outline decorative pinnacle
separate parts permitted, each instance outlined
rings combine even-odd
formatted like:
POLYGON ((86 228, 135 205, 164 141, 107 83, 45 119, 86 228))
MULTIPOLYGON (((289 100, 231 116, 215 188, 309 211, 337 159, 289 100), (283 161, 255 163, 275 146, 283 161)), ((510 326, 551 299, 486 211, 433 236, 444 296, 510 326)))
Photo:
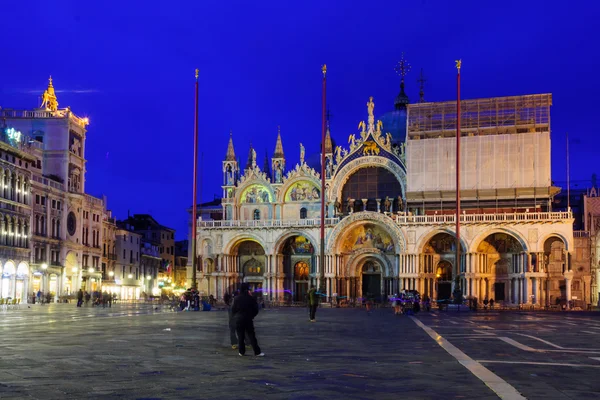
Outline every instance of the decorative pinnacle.
POLYGON ((52 78, 50 74, 49 79, 49 87, 52 87, 52 78))
POLYGON ((323 78, 324 77, 326 76, 327 68, 325 63, 322 67, 323 78))
POLYGON ((401 54, 401 59, 397 64, 395 68, 396 73, 404 80, 404 78, 411 68, 410 64, 404 59, 404 53, 401 54))
POLYGON ((457 59, 459 60, 455 60, 457 71, 458 69, 458 73, 460 73, 460 72, 462 61, 461 59, 457 59))
POLYGON ((199 74, 199 69, 195 69, 195 78, 197 81, 199 74))

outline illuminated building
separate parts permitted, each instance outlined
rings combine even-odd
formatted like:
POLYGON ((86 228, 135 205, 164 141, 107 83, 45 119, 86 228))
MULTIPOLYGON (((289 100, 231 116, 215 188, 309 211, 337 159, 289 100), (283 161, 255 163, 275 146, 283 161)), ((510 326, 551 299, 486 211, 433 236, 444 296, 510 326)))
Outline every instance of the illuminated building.
MULTIPOLYGON (((326 296, 336 295, 352 299, 370 297, 380 301, 401 290, 415 290, 434 299, 447 299, 459 288, 466 297, 494 299, 497 304, 554 305, 561 300, 570 299, 590 303, 589 276, 574 263, 575 245, 572 214, 567 210, 552 210, 552 200, 561 190, 552 186, 550 163, 550 120, 551 94, 545 94, 466 100, 462 100, 461 153, 461 263, 455 267, 456 101, 409 104, 402 79, 400 95, 396 98, 394 110, 376 119, 374 99, 368 99, 365 122, 357 115, 358 131, 348 138, 349 146, 333 146, 329 127, 326 139, 326 263, 319 266, 320 186, 319 165, 309 166, 300 144, 300 164, 287 166, 281 136, 277 136, 269 174, 258 166, 256 152, 251 149, 245 168, 239 165, 231 136, 222 166, 223 178, 222 212, 218 217, 198 219, 198 286, 203 293, 221 297, 244 281, 270 299, 302 300, 310 283, 320 286, 318 269, 324 268, 326 296)), ((315 140, 307 135, 299 140, 315 140)), ((193 276, 188 264, 188 280, 193 276)))
POLYGON ((0 113, 4 142, 8 147, 3 152, 3 156, 10 156, 5 165, 4 176, 10 203, 3 208, 9 229, 6 235, 12 239, 5 245, 7 251, 2 258, 3 274, 12 274, 12 265, 16 265, 16 293, 11 288, 1 297, 15 296, 26 302, 25 292, 29 296, 38 290, 52 294, 57 301, 61 296, 73 295, 79 288, 89 291, 100 290, 102 275, 100 260, 102 256, 102 224, 106 216, 105 200, 85 194, 85 174, 86 170, 85 147, 88 119, 79 117, 68 108, 59 108, 51 78, 48 87, 43 94, 41 107, 31 110, 17 110, 2 108, 0 113))

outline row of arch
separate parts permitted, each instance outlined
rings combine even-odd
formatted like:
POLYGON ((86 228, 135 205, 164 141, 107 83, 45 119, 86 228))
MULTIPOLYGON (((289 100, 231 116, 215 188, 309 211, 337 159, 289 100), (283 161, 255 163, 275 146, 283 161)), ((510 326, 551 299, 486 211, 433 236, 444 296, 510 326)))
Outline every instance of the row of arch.
MULTIPOLYGON (((405 193, 406 174, 403 165, 383 157, 377 156, 368 156, 366 157, 359 157, 345 164, 336 174, 331 183, 327 185, 327 199, 345 201, 349 196, 355 199, 368 198, 373 200, 377 197, 384 199, 389 196, 392 200, 405 193), (373 183, 373 177, 382 179, 381 195, 368 195, 368 185, 361 184, 358 178, 361 173, 366 183, 373 183), (349 191, 348 186, 357 185, 357 191, 349 191)), ((276 188, 267 180, 259 174, 250 175, 248 179, 237 186, 234 196, 226 192, 227 197, 234 198, 236 204, 261 203, 284 203, 298 201, 318 201, 321 195, 320 191, 321 183, 315 171, 305 164, 292 171, 292 177, 285 182, 280 188, 276 188), (292 194, 297 186, 302 191, 296 199, 292 194), (252 196, 246 197, 253 191, 252 196)), ((249 170, 248 175, 254 172, 249 170)))
POLYGON ((0 215, 0 245, 13 247, 28 248, 29 244, 29 224, 26 218, 8 214, 0 215))
POLYGON ((3 185, 0 189, 0 193, 4 199, 26 204, 30 204, 27 196, 30 192, 30 182, 28 177, 13 170, 4 168, 0 168, 0 181, 3 185))
MULTIPOLYGON (((400 254, 406 251, 406 242, 404 234, 391 218, 383 217, 389 219, 389 224, 384 224, 371 220, 361 220, 359 216, 356 220, 342 227, 343 223, 337 224, 326 243, 326 253, 338 253, 340 243, 347 231, 355 227, 368 223, 372 223, 387 230, 394 242, 394 252, 400 254)), ((308 232, 299 230, 291 230, 280 237, 275 243, 272 249, 268 249, 262 238, 258 235, 248 232, 241 233, 232 238, 224 247, 223 253, 232 254, 236 246, 241 242, 247 240, 256 242, 268 253, 275 254, 279 252, 287 239, 294 236, 305 236, 314 246, 319 253, 319 241, 308 232)), ((461 237, 461 249, 463 253, 476 252, 483 241, 489 236, 495 234, 504 234, 510 236, 512 243, 519 245, 523 252, 532 251, 520 233, 502 228, 495 228, 479 234, 468 243, 461 237)), ((415 247, 417 252, 424 252, 428 243, 437 235, 444 234, 454 238, 454 231, 450 229, 436 229, 423 235, 418 240, 415 247)), ((561 233, 555 232, 546 235, 538 242, 544 247, 548 240, 563 242, 566 251, 571 251, 568 240, 561 233)), ((212 254, 212 240, 204 237, 201 249, 211 249, 201 251, 205 256, 212 254)), ((348 217, 346 221, 352 218, 348 217)))

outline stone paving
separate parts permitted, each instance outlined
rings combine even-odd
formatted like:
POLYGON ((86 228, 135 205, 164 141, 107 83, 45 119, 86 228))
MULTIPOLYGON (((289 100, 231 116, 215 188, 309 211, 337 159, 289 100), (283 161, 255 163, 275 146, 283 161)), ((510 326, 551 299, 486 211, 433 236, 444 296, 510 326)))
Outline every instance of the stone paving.
MULTIPOLYGON (((499 396, 442 348, 410 317, 393 315, 389 309, 375 310, 370 316, 362 309, 319 309, 316 323, 309 323, 306 309, 288 308, 262 310, 255 322, 259 341, 266 358, 240 357, 229 346, 225 311, 176 313, 146 305, 117 305, 110 309, 86 307, 78 309, 72 304, 25 306, 18 310, 0 311, 0 399, 106 399, 113 398, 136 399, 399 399, 491 399, 499 396)), ((600 380, 595 379, 600 367, 599 321, 594 313, 436 313, 420 313, 417 318, 474 360, 499 376, 528 398, 600 398, 600 380)))

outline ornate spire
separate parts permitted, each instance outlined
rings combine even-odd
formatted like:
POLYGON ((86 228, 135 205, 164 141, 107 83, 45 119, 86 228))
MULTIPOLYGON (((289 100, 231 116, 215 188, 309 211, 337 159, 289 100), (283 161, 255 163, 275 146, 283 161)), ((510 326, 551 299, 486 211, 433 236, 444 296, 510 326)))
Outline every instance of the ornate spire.
POLYGON ((283 150, 281 137, 280 132, 280 128, 278 125, 278 135, 277 137, 275 150, 273 156, 273 158, 285 158, 284 156, 284 152, 283 150))
POLYGON ((51 75, 49 78, 49 83, 47 88, 44 92, 42 96, 42 103, 40 107, 50 111, 57 111, 58 107, 58 104, 52 81, 51 75))
POLYGON ((232 132, 230 129, 230 136, 227 151, 226 157, 225 161, 236 161, 236 159, 233 142, 232 137, 232 132))
POLYGON ((395 103, 395 109, 401 109, 405 108, 409 103, 409 99, 405 92, 405 86, 404 79, 406 75, 410 70, 411 66, 404 58, 404 53, 402 52, 401 59, 397 64, 395 69, 397 73, 401 78, 400 88, 400 92, 396 98, 395 103))
POLYGON ((417 81, 420 85, 419 98, 420 96, 419 101, 420 103, 425 102, 424 95, 424 85, 426 81, 426 80, 423 73, 423 69, 421 67, 420 76, 417 80, 417 81))
POLYGON ((331 137, 330 132, 329 122, 327 122, 326 134, 325 139, 325 152, 326 154, 330 154, 333 153, 333 146, 331 137))
POLYGON ((269 160, 268 153, 267 149, 265 149, 265 155, 263 167, 263 171, 270 180, 271 177, 271 171, 270 164, 269 160))

